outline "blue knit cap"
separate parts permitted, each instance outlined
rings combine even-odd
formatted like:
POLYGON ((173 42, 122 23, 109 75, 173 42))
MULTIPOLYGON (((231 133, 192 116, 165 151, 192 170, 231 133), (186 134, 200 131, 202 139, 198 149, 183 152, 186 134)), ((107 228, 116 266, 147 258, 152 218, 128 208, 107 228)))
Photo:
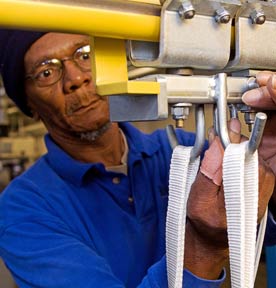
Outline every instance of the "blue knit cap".
POLYGON ((24 65, 24 58, 25 54, 30 47, 34 42, 45 34, 45 32, 24 31, 20 30, 14 30, 0 29, 0 72, 2 76, 7 95, 9 96, 20 109, 23 113, 29 116, 33 116, 31 112, 27 105, 27 103, 24 85, 25 72, 24 65))

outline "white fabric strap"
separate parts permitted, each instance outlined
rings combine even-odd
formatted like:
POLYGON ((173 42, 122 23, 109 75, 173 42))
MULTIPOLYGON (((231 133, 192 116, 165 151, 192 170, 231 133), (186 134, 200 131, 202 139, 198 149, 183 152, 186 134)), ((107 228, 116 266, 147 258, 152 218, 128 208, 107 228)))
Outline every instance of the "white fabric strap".
POLYGON ((254 287, 255 276, 254 265, 258 265, 258 263, 255 264, 256 243, 257 227, 258 203, 258 156, 257 151, 252 155, 246 156, 246 151, 247 141, 239 144, 232 144, 228 145, 225 151, 223 165, 223 178, 225 198, 228 232, 228 236, 230 256, 231 288, 250 288, 254 287))
POLYGON ((183 271, 185 235, 187 204, 191 186, 194 181, 198 171, 200 159, 200 156, 194 161, 190 162, 190 158, 192 147, 177 146, 173 152, 170 168, 169 187, 169 194, 167 215, 166 222, 166 250, 167 266, 168 282, 169 288, 178 288, 182 287, 183 271))

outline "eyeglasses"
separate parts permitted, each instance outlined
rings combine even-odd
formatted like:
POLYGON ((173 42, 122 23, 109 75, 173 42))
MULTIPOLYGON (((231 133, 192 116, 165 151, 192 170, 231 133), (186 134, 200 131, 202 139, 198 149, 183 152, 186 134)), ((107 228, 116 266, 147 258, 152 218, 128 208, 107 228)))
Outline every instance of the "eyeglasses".
POLYGON ((64 67, 64 61, 73 61, 82 71, 86 72, 91 70, 90 49, 90 45, 85 45, 85 46, 78 48, 71 57, 67 57, 62 59, 52 59, 46 60, 39 64, 38 66, 34 67, 33 72, 25 77, 26 80, 30 79, 34 81, 38 87, 44 87, 49 86, 54 84, 60 80, 63 73, 64 67))

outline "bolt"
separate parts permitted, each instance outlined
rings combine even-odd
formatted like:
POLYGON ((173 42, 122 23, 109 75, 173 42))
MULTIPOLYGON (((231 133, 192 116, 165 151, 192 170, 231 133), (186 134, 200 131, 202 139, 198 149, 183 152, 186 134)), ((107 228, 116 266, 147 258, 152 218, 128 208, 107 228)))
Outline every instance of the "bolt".
POLYGON ((192 19, 195 15, 195 10, 193 6, 190 1, 186 1, 182 3, 181 3, 180 7, 178 9, 178 13, 180 17, 182 20, 187 19, 192 19))
POLYGON ((176 103, 178 104, 174 104, 171 108, 171 111, 172 117, 176 122, 176 127, 179 128, 183 128, 184 124, 184 120, 185 120, 188 118, 189 114, 189 108, 193 105, 189 103, 176 103))
POLYGON ((248 126, 248 131, 251 132, 252 132, 253 125, 255 121, 256 112, 245 112, 244 114, 244 118, 245 122, 248 126))
POLYGON ((252 108, 251 107, 244 104, 237 104, 237 107, 240 112, 244 113, 244 120, 248 127, 249 132, 253 131, 252 130, 253 125, 255 121, 255 117, 257 112, 252 108))
POLYGON ((265 23, 266 19, 266 17, 263 10, 258 10, 254 9, 250 15, 251 21, 252 19, 252 24, 256 24, 261 25, 265 23))
POLYGON ((215 18, 216 22, 220 23, 221 24, 225 24, 229 23, 229 22, 231 18, 231 17, 230 13, 223 7, 220 8, 215 11, 215 18))

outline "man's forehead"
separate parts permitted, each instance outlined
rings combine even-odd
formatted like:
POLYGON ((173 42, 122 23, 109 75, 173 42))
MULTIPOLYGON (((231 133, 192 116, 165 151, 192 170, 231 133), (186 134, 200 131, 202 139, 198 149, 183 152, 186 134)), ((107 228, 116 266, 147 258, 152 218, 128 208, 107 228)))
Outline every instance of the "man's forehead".
POLYGON ((58 33, 51 32, 44 35, 35 42, 32 45, 28 50, 25 55, 25 65, 34 65, 42 62, 47 59, 57 57, 64 57, 66 53, 70 53, 81 46, 89 43, 89 36, 85 35, 76 34, 58 33))

